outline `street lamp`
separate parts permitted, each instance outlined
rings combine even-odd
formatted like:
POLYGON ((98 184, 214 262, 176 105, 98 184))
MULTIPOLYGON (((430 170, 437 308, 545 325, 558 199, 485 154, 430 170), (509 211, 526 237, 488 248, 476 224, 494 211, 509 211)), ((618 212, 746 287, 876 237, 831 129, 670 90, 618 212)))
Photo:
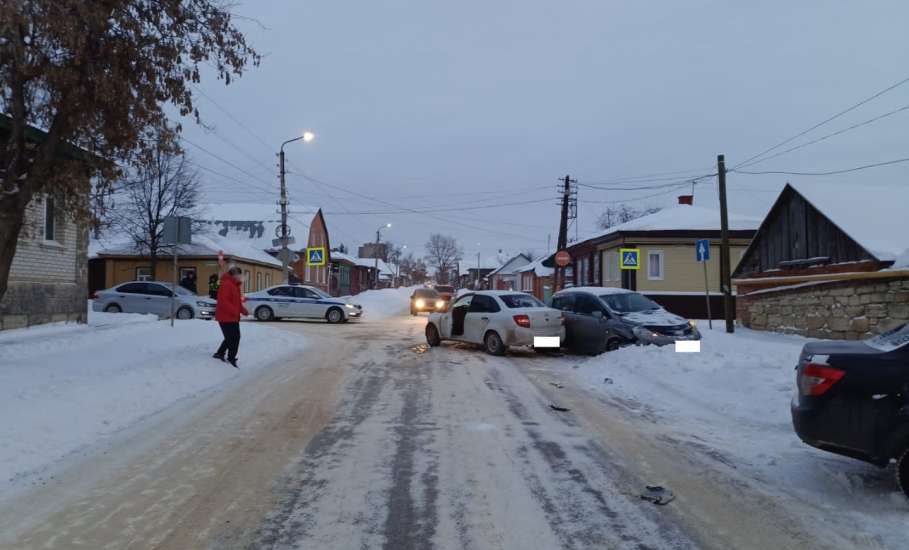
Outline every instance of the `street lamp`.
POLYGON ((281 250, 280 254, 282 262, 282 271, 285 284, 289 283, 288 264, 289 257, 288 242, 287 209, 287 198, 285 178, 285 161, 284 146, 295 141, 302 140, 307 143, 313 141, 315 137, 314 133, 310 131, 304 131, 301 135, 285 141, 280 145, 279 152, 280 197, 279 203, 281 207, 281 250))
POLYGON ((376 233, 376 245, 374 250, 375 268, 375 278, 373 286, 374 289, 378 287, 379 274, 378 263, 378 247, 380 243, 380 233, 382 229, 387 228, 391 228, 392 224, 387 222, 386 224, 377 228, 376 233))

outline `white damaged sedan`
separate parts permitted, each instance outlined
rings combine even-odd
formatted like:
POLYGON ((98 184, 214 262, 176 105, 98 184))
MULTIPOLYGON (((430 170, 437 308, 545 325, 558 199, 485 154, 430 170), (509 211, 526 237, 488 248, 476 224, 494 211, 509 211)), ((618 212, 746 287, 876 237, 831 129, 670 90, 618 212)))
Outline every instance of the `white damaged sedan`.
POLYGON ((459 296, 446 312, 431 312, 425 331, 429 346, 437 346, 444 340, 453 340, 483 345, 487 352, 494 355, 503 355, 510 346, 526 346, 556 348, 560 346, 565 334, 562 313, 546 306, 530 294, 513 291, 478 291, 459 296))

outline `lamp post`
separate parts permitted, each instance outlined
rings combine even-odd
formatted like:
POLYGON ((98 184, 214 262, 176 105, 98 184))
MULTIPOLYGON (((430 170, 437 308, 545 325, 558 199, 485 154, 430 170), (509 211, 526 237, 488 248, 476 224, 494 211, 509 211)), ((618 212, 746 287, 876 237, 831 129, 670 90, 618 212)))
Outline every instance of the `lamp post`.
POLYGON ((389 228, 393 225, 390 222, 376 229, 376 245, 374 249, 375 269, 375 278, 373 288, 378 288, 379 273, 378 264, 378 247, 380 243, 380 231, 385 228, 389 228))
POLYGON ((312 142, 315 136, 311 131, 304 131, 301 135, 283 142, 279 149, 280 198, 279 202, 281 209, 281 250, 280 254, 282 262, 282 271, 285 284, 289 283, 288 264, 289 259, 288 238, 287 213, 287 198, 285 178, 285 161, 284 146, 295 141, 302 140, 305 142, 312 142))
MULTIPOLYGON (((480 284, 480 274, 481 270, 480 263, 480 255, 481 253, 478 247, 477 254, 477 270, 475 286, 475 290, 479 290, 480 284)), ((477 245, 479 247, 481 243, 478 242, 477 245)))
POLYGON ((401 253, 395 257, 395 276, 394 287, 397 288, 400 284, 400 265, 401 257, 404 253, 407 248, 406 244, 401 245, 401 253))

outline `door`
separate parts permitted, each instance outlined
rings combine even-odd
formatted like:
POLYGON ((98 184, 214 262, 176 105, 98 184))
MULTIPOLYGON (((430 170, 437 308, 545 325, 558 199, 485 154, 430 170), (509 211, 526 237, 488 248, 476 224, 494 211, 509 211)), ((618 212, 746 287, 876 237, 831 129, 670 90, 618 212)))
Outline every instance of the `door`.
POLYGON ((123 284, 116 288, 114 301, 120 306, 123 312, 130 313, 142 312, 141 308, 145 307, 144 295, 146 294, 146 288, 147 284, 143 282, 137 282, 123 284))
POLYGON ((290 317, 295 315, 292 309, 294 299, 292 289, 294 287, 284 286, 279 286, 267 291, 271 298, 266 304, 272 307, 275 317, 290 317))
POLYGON ((486 295, 475 295, 471 302, 465 317, 464 326, 464 340, 475 343, 482 343, 491 320, 491 316, 497 314, 501 309, 493 297, 486 295))
MULTIPOLYGON (((147 312, 163 317, 169 317, 171 306, 171 290, 164 286, 156 283, 146 283, 147 287, 145 296, 143 296, 146 304, 147 312)), ((175 310, 178 304, 174 304, 175 310)))
POLYGON ((443 320, 447 321, 448 325, 443 327, 443 334, 449 329, 451 339, 464 339, 465 319, 473 299, 475 295, 465 295, 455 301, 451 308, 449 313, 443 315, 443 320))
POLYGON ((574 309, 575 313, 574 335, 575 345, 588 350, 599 350, 606 344, 606 332, 607 314, 604 307, 597 298, 592 295, 580 292, 576 297, 574 309))
POLYGON ((350 272, 350 267, 345 265, 340 265, 339 268, 339 296, 345 296, 350 295, 350 285, 351 281, 350 272))
POLYGON ((293 289, 295 298, 295 311, 298 311, 300 316, 312 318, 320 318, 324 316, 327 309, 326 305, 321 303, 321 297, 311 290, 303 287, 296 287, 293 289))
POLYGON ((551 307, 558 310, 562 311, 565 320, 566 338, 566 345, 573 345, 574 335, 577 330, 578 321, 578 317, 574 310, 575 294, 571 293, 558 294, 552 298, 551 307))

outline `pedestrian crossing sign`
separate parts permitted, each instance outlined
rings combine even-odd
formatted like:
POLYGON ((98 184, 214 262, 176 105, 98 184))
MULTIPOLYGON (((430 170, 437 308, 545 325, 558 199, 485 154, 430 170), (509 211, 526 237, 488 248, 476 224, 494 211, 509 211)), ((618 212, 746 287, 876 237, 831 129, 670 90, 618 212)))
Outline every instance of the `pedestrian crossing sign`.
POLYGON ((326 264, 326 260, 325 247, 307 247, 307 266, 323 266, 326 264))
POLYGON ((620 268, 623 270, 640 270, 640 249, 636 248, 619 248, 620 260, 620 268))

